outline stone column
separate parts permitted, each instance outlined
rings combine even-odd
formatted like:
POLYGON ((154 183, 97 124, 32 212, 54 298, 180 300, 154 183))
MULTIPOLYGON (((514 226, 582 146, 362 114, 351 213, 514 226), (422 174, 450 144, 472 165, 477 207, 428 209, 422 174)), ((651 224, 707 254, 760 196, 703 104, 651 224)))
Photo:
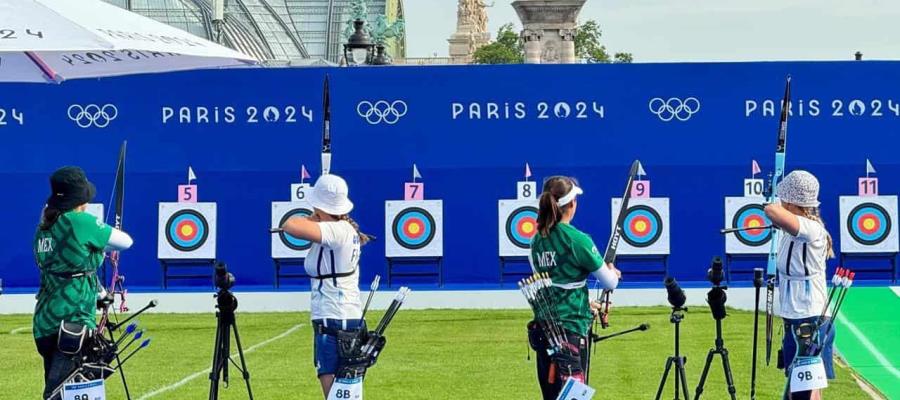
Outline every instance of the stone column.
POLYGON ((523 25, 521 37, 524 42, 525 52, 525 63, 543 63, 547 64, 566 63, 576 63, 574 40, 576 23, 578 15, 586 0, 517 0, 512 3, 523 25))

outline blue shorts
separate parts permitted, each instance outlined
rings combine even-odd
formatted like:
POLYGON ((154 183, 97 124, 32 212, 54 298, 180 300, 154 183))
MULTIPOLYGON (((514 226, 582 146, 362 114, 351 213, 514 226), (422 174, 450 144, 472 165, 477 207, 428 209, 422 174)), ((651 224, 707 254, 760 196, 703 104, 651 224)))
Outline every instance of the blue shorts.
POLYGON ((340 366, 340 362, 338 354, 337 339, 334 334, 320 333, 323 326, 326 330, 356 330, 360 328, 361 324, 361 320, 357 319, 349 320, 323 319, 312 320, 314 332, 314 364, 317 370, 317 376, 336 374, 340 366))
MULTIPOLYGON (((795 357, 797 351, 797 347, 790 326, 795 325, 814 322, 818 317, 801 319, 783 319, 785 324, 785 330, 782 343, 782 355, 785 367, 785 377, 790 373, 789 368, 795 357)), ((824 323, 819 328, 819 334, 822 339, 822 348, 821 355, 828 379, 835 379, 833 363, 833 346, 835 335, 835 331, 833 328, 827 338, 825 336, 826 332, 832 323, 831 319, 826 319, 824 323)))

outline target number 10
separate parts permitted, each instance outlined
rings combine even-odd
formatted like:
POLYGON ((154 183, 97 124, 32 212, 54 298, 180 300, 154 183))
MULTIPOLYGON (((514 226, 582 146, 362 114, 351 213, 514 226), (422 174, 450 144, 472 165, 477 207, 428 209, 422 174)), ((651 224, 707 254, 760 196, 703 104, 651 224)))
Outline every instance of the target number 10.
POLYGON ((744 179, 744 197, 764 197, 764 183, 762 179, 744 179))
POLYGON ((878 179, 876 178, 861 177, 858 184, 859 190, 859 196, 878 196, 878 179))

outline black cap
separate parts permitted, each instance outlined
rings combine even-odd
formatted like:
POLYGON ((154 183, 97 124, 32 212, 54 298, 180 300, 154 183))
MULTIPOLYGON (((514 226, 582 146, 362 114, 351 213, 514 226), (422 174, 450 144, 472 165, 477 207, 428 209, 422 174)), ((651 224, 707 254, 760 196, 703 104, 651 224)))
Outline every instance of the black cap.
POLYGON ((51 194, 47 201, 49 207, 65 211, 73 209, 83 204, 88 203, 94 199, 96 192, 96 188, 87 178, 84 172, 81 168, 73 166, 66 166, 55 171, 50 178, 51 194))

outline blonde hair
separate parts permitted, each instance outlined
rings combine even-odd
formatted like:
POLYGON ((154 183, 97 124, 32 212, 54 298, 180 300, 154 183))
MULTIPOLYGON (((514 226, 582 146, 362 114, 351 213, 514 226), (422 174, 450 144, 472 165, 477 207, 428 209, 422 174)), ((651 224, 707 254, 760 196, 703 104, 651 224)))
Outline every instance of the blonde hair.
POLYGON ((819 207, 798 207, 802 212, 804 217, 808 218, 821 224, 826 233, 827 243, 827 251, 826 255, 829 260, 835 258, 835 253, 833 247, 833 240, 830 234, 825 227, 825 223, 820 214, 819 207))

